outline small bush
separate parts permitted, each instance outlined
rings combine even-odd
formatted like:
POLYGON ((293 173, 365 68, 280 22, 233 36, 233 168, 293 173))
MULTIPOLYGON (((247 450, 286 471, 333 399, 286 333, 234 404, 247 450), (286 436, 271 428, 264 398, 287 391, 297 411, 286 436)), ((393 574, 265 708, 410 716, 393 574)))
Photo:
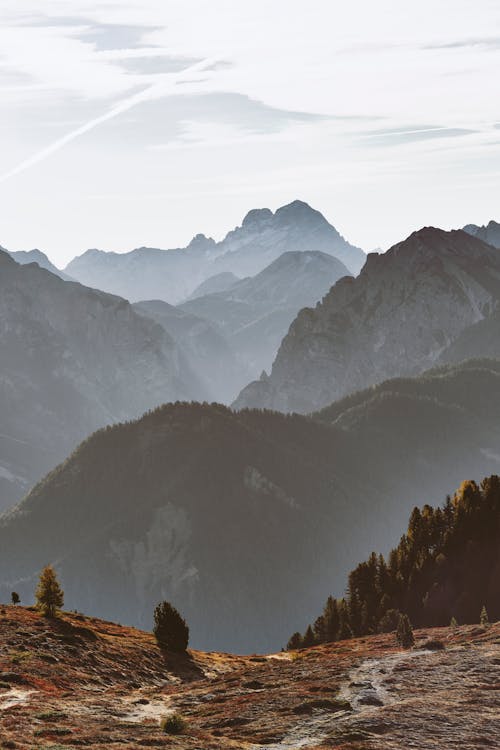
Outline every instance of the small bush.
POLYGON ((442 641, 435 639, 431 639, 421 644, 420 647, 423 649, 434 651, 443 650, 445 649, 445 645, 442 641))
POLYGON ((185 730, 187 726, 187 721, 179 714, 176 713, 164 718, 161 722, 160 726, 163 732, 167 734, 180 734, 185 730))

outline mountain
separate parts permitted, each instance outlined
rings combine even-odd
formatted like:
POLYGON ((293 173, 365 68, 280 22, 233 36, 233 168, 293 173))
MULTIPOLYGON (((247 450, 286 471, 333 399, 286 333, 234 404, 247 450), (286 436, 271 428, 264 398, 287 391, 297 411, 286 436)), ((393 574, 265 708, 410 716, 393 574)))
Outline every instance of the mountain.
POLYGON ((173 339, 184 356, 192 372, 196 373, 202 387, 199 391, 199 399, 204 395, 208 400, 229 403, 237 394, 249 377, 249 370, 239 359, 216 324, 162 301, 154 300, 140 302, 133 305, 135 311, 160 324, 173 339))
POLYGON ((265 375, 244 389, 234 404, 235 408, 249 407, 268 408, 306 413, 322 407, 348 393, 394 376, 416 374, 434 365, 466 328, 491 314, 500 300, 500 255, 493 247, 462 231, 446 232, 440 229, 424 228, 382 254, 371 254, 358 278, 341 278, 315 309, 304 309, 298 315, 281 345, 269 376, 265 375))
POLYGON ((307 203, 297 200, 278 209, 274 213, 267 208, 251 210, 244 219, 242 225, 228 234, 221 244, 221 252, 214 263, 219 269, 232 270, 240 276, 254 275, 285 252, 319 251, 333 256, 339 260, 353 273, 358 273, 366 260, 366 256, 363 251, 347 242, 319 211, 312 209, 307 203))
POLYGON ((411 746, 424 750, 459 746, 465 750, 498 746, 498 717, 500 710, 498 679, 500 623, 416 630, 414 650, 399 649, 393 633, 346 640, 301 651, 247 656, 190 650, 184 655, 159 650, 153 634, 66 610, 56 618, 43 618, 38 612, 22 606, 4 606, 0 634, 2 682, 0 724, 4 748, 75 748, 171 747, 177 750, 231 750, 253 748, 316 750, 320 747, 350 750, 408 750, 411 746), (182 732, 169 736, 167 718, 175 716, 182 732))
MULTIPOLYGON (((69 276, 55 266, 44 253, 37 249, 35 249, 28 251, 6 251, 15 261, 21 265, 32 263, 37 263, 40 267, 45 269, 65 280, 72 280, 69 276)), ((4 250, 1 247, 0 250, 4 250)))
POLYGON ((457 486, 463 476, 483 476, 497 469, 500 459, 500 362, 480 361, 439 369, 419 377, 393 380, 352 396, 311 417, 247 410, 236 412, 215 404, 168 404, 133 422, 105 428, 84 442, 66 461, 37 485, 19 506, 0 518, 0 596, 18 590, 23 601, 30 601, 39 569, 49 562, 56 563, 65 587, 67 607, 149 628, 154 604, 167 598, 183 613, 190 625, 193 646, 244 652, 282 647, 292 630, 302 630, 333 588, 340 595, 347 573, 372 547, 386 551, 400 533, 413 506, 429 497, 444 498, 450 486, 457 486))
POLYGON ((228 290, 197 297, 186 302, 179 306, 182 310, 206 319, 218 325, 241 360, 255 376, 271 365, 281 341, 300 308, 317 303, 339 278, 350 275, 349 271, 339 260, 325 253, 314 251, 292 251, 284 253, 256 276, 244 279, 231 286, 228 290))
POLYGON ((500 224, 492 220, 486 225, 480 226, 473 224, 466 225, 463 229, 465 231, 469 234, 476 237, 493 246, 500 250, 500 224))
POLYGON ((188 299, 192 299, 214 293, 223 292, 228 290, 240 281, 240 278, 230 272, 221 272, 210 277, 200 284, 192 293, 188 299))
POLYGON ((445 363, 457 363, 468 359, 490 357, 500 359, 500 310, 496 308, 490 315, 466 328, 462 332, 457 338, 440 356, 440 362, 445 363))
POLYGON ((63 280, 33 263, 21 266, 6 253, 0 252, 0 507, 4 508, 20 498, 36 480, 63 459, 74 446, 95 429, 108 423, 136 417, 160 402, 203 394, 196 376, 190 370, 171 337, 156 323, 137 314, 126 300, 63 280))
POLYGON ((176 304, 190 297, 200 284, 215 276, 221 279, 221 275, 233 274, 240 278, 257 274, 286 251, 320 251, 336 257, 352 272, 357 273, 363 264, 366 257, 363 251, 349 244, 320 213, 301 201, 296 201, 273 212, 268 209, 253 210, 248 213, 241 226, 228 233, 224 240, 217 243, 201 234, 197 235, 186 248, 167 250, 143 247, 127 253, 112 253, 93 249, 72 260, 64 271, 85 285, 123 296, 133 302, 148 299, 157 299, 176 304))

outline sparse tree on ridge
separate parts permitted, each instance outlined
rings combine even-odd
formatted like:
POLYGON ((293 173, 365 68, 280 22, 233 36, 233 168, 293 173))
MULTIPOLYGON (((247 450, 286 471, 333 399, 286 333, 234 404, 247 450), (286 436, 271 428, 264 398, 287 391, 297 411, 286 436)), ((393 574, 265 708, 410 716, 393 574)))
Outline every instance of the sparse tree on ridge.
POLYGON ((64 601, 64 593, 57 579, 56 572, 52 566, 48 565, 42 570, 36 592, 36 598, 37 606, 44 616, 49 617, 55 617, 58 609, 62 608, 64 601))
POLYGON ((163 601, 157 605, 154 611, 154 625, 153 632, 160 647, 176 652, 181 653, 187 650, 189 639, 189 628, 179 612, 168 601, 163 601))
POLYGON ((11 601, 13 605, 16 605, 20 603, 20 597, 18 593, 14 591, 11 594, 11 601))

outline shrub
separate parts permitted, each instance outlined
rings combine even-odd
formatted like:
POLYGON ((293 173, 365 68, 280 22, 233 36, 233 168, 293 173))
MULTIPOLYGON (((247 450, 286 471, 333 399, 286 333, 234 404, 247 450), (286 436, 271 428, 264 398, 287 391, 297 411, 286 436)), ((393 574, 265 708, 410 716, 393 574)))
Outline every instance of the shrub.
POLYGON ((44 616, 49 617, 55 617, 57 610, 63 606, 64 602, 64 593, 57 579, 55 571, 53 567, 49 565, 44 568, 41 573, 38 586, 36 592, 36 596, 37 606, 44 616))
POLYGON ((160 647, 176 652, 181 653, 186 651, 189 640, 189 628, 179 612, 169 602, 163 601, 157 605, 154 611, 154 625, 153 632, 160 647))
POLYGON ((11 601, 13 605, 16 605, 20 603, 20 597, 18 593, 14 591, 11 594, 11 601))
POLYGON ((165 718, 161 721, 160 726, 163 732, 167 734, 180 734, 187 728, 187 722, 179 713, 175 713, 165 718))
POLYGON ((450 623, 450 627, 453 629, 457 629, 458 627, 458 623, 455 617, 452 617, 450 623))
POLYGON ((396 632, 396 639, 401 646, 406 649, 410 648, 415 644, 413 632, 410 620, 406 614, 400 614, 399 617, 396 632))
POLYGON ((489 625, 489 617, 485 606, 483 606, 480 615, 480 625, 485 626, 489 625))

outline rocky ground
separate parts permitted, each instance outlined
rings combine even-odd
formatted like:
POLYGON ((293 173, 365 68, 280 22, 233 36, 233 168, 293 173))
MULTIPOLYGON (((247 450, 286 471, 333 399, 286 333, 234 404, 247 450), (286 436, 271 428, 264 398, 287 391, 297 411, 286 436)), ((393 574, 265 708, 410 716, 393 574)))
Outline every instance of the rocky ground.
POLYGON ((0 748, 68 750, 80 747, 121 750, 144 747, 186 750, 244 750, 301 748, 305 750, 341 750, 455 748, 465 749, 500 748, 500 623, 485 627, 467 626, 416 631, 416 648, 406 652, 397 648, 393 634, 361 638, 302 651, 262 656, 240 656, 192 651, 184 657, 161 654, 151 634, 67 612, 53 622, 24 607, 0 608, 0 748), (165 735, 160 726, 161 718, 177 711, 187 722, 182 735, 165 735))

